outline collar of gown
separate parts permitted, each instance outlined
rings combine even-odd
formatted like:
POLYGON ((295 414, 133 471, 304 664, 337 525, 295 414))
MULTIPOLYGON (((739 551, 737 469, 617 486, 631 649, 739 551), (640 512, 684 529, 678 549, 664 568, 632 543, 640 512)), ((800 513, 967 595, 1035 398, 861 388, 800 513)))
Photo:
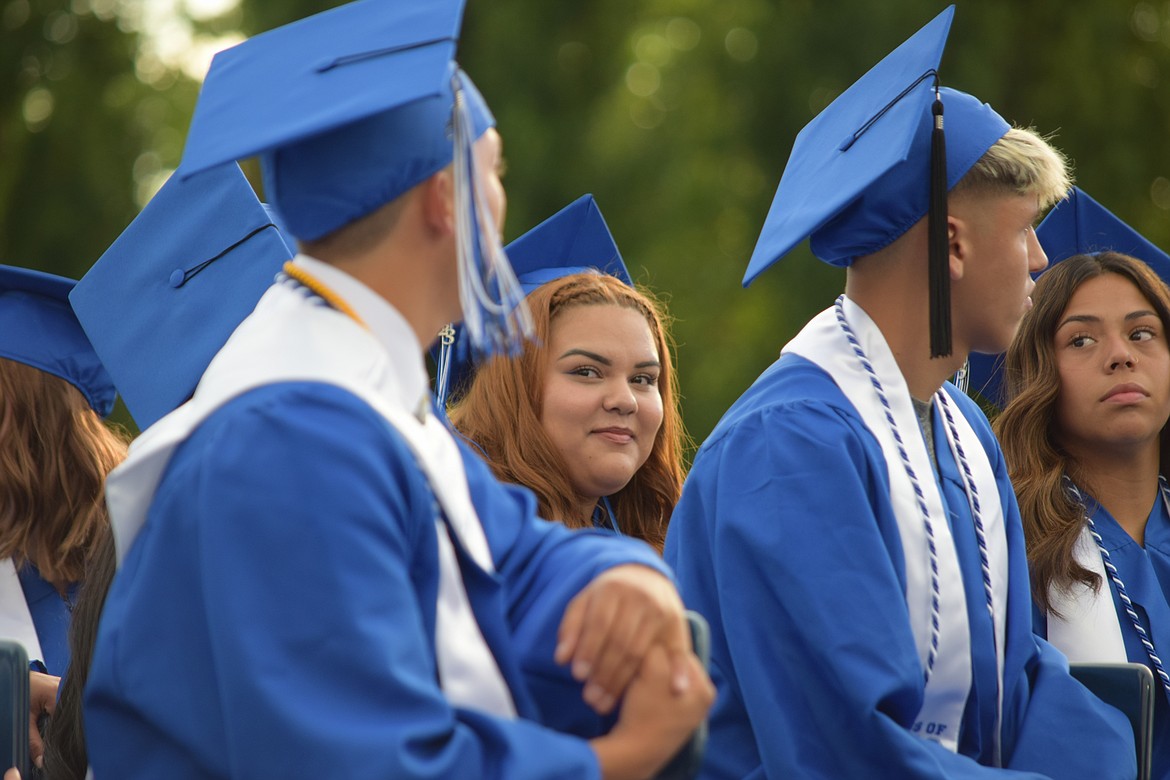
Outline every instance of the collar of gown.
POLYGON ((429 379, 422 355, 422 348, 415 333, 401 313, 374 291, 354 277, 335 267, 305 254, 300 254, 292 261, 328 287, 345 301, 361 319, 388 354, 397 374, 396 388, 399 402, 403 408, 414 411, 419 405, 421 400, 429 397, 429 379))

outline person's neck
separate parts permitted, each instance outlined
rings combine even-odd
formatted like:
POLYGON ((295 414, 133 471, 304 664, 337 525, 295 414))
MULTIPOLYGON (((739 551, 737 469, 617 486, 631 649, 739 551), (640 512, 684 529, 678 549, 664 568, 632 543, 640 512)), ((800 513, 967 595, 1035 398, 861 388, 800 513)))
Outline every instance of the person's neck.
POLYGON ((1083 485, 1099 503, 1135 541, 1144 545, 1144 533, 1148 517, 1159 490, 1160 446, 1157 439, 1149 443, 1127 448, 1103 448, 1089 445, 1079 448, 1068 448, 1080 474, 1084 475, 1089 484, 1083 485))
POLYGON ((924 218, 891 244, 875 253, 856 259, 847 272, 845 292, 849 299, 862 308, 878 327, 894 357, 913 398, 928 401, 948 378, 961 368, 967 357, 967 345, 953 339, 953 353, 947 357, 931 358, 926 222, 924 218))
POLYGON ((577 496, 574 504, 578 518, 585 528, 593 527, 594 522, 594 514, 601 499, 595 497, 593 498, 577 496))
MULTIPOLYGON (((446 279, 436 272, 442 265, 442 259, 399 241, 388 240, 370 252, 350 258, 319 258, 363 283, 388 303, 406 320, 424 351, 428 348, 444 325, 460 318, 457 293, 453 280, 448 284, 446 279)), ((452 257, 448 262, 453 266, 455 261, 452 257)))
POLYGON ((966 351, 958 348, 948 357, 930 358, 928 315, 925 307, 907 307, 905 297, 886 295, 847 284, 846 295, 864 310, 881 332, 906 382, 911 396, 919 401, 929 401, 948 378, 952 376, 961 368, 967 357, 966 351))

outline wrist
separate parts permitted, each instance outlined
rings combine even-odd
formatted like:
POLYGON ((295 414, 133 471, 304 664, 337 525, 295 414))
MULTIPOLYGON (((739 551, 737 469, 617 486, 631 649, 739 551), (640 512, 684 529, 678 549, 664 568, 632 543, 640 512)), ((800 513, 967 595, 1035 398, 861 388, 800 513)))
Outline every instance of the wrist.
POLYGON ((608 734, 590 741, 590 745, 597 756, 602 780, 645 780, 652 777, 669 756, 661 759, 647 753, 647 744, 623 737, 618 728, 608 734))

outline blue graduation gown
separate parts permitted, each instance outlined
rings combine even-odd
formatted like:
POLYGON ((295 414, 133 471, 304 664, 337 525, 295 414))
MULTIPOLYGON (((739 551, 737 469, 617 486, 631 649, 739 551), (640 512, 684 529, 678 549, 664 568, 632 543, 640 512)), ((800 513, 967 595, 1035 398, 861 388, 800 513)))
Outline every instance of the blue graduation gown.
POLYGON ((712 637, 712 676, 718 688, 703 776, 707 778, 917 778, 1046 777, 1093 780, 1136 776, 1131 733, 1123 715, 1101 704, 1068 675, 1065 657, 1031 633, 1030 593, 1019 514, 999 448, 977 406, 950 386, 947 391, 982 440, 999 484, 1010 558, 1002 742, 1004 764, 1016 772, 990 768, 996 708, 996 668, 991 620, 988 616, 971 513, 937 411, 935 440, 942 490, 966 586, 972 650, 972 687, 964 715, 958 755, 909 732, 922 703, 923 674, 909 622, 901 541, 889 501, 888 464, 877 442, 827 373, 801 357, 785 354, 733 405, 698 453, 668 531, 665 554, 676 573, 685 600, 709 619, 712 637))
POLYGON ((68 636, 72 606, 76 599, 77 583, 71 584, 66 590, 66 601, 52 584, 42 579, 37 568, 30 563, 26 563, 17 573, 42 652, 43 659, 29 659, 42 661, 47 673, 60 676, 66 672, 70 659, 68 636))
MULTIPOLYGON (((531 493, 497 483, 480 460, 463 449, 470 487, 498 572, 464 571, 470 603, 522 716, 512 721, 449 706, 437 682, 434 636, 438 567, 432 495, 404 440, 375 411, 342 388, 308 383, 272 384, 238 397, 212 415, 177 449, 160 485, 145 525, 129 552, 108 596, 88 686, 85 711, 91 760, 98 778, 538 778, 596 778, 597 762, 586 741, 544 728, 523 678, 525 665, 551 664, 556 629, 567 601, 601 570, 619 563, 637 562, 666 571, 649 546, 603 534, 577 534, 535 518, 531 493)), ((579 685, 565 707, 582 707, 579 685)))
MULTIPOLYGON (((1147 520, 1144 548, 1131 538, 1105 508, 1098 505, 1088 496, 1095 528, 1099 533, 1143 625, 1150 634, 1156 649, 1164 663, 1170 648, 1170 605, 1166 596, 1170 591, 1170 517, 1160 491, 1147 520)), ((1170 778, 1170 701, 1159 678, 1155 672, 1155 709, 1152 776, 1156 778, 1170 778)), ((1115 584, 1108 577, 1105 584, 1112 595, 1128 660, 1154 669, 1136 631, 1121 604, 1115 584)), ((1043 638, 1047 636, 1047 616, 1035 609, 1035 629, 1043 638)))

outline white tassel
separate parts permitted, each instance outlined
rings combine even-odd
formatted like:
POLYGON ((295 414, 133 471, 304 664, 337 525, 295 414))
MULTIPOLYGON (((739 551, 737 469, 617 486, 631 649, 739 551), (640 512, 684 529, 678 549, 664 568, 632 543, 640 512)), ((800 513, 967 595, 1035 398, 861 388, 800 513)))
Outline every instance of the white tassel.
POLYGON ((452 353, 456 332, 452 324, 447 324, 439 331, 440 349, 436 367, 437 380, 436 385, 436 399, 439 409, 445 411, 449 392, 449 376, 451 367, 452 353))
POLYGON ((523 340, 533 335, 533 325, 522 288, 506 256, 480 180, 477 176, 473 153, 474 131, 472 117, 457 74, 453 77, 454 105, 454 166, 459 289, 464 318, 463 323, 474 352, 481 356, 500 354, 514 355, 519 352, 523 340))

